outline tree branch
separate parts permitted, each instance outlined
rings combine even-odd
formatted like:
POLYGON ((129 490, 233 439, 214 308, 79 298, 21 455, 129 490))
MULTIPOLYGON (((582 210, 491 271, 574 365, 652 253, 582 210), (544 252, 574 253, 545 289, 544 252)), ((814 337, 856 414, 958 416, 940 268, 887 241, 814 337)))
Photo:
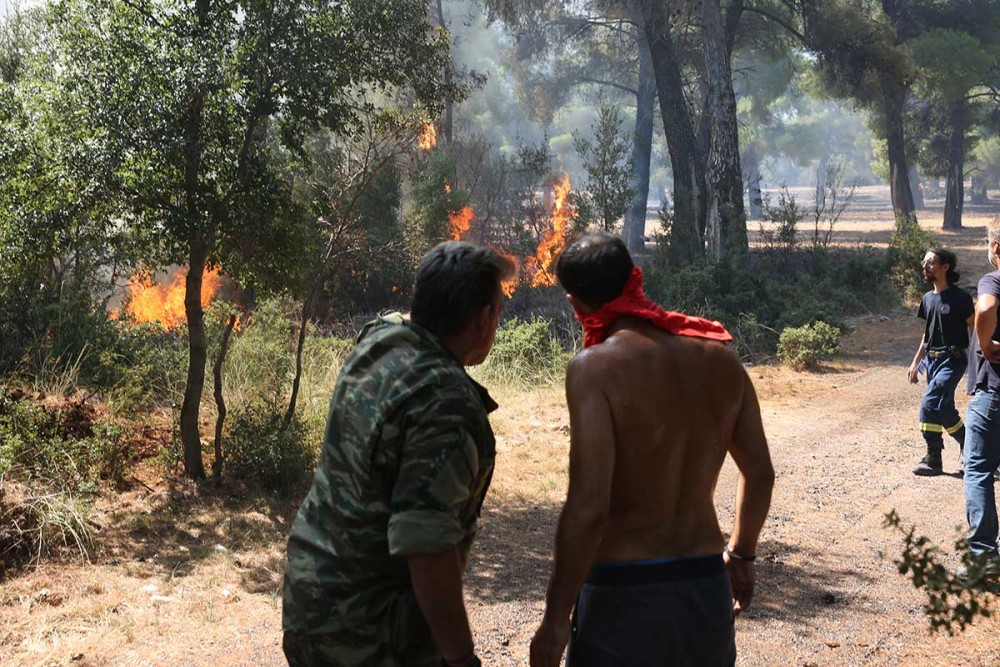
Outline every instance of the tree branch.
POLYGON ((755 13, 777 24, 799 40, 801 43, 805 43, 805 36, 800 32, 790 23, 786 20, 766 10, 753 6, 745 6, 744 11, 755 13))
POLYGON ((581 83, 589 83, 597 85, 603 85, 612 87, 628 93, 634 96, 638 96, 638 92, 636 89, 611 81, 602 80, 584 76, 577 79, 581 83))

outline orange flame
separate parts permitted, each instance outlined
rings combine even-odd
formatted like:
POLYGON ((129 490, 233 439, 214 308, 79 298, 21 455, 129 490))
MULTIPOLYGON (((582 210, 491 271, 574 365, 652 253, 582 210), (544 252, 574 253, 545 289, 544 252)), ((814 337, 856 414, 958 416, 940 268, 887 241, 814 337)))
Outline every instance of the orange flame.
MULTIPOLYGON (((172 329, 186 323, 184 300, 187 269, 178 269, 165 284, 157 284, 147 272, 137 274, 130 279, 128 285, 129 295, 127 311, 131 318, 138 323, 146 323, 157 322, 167 329, 172 329)), ((219 288, 221 281, 218 269, 206 270, 203 275, 201 302, 203 307, 209 306, 219 288)))
POLYGON ((471 207, 467 206, 458 211, 449 212, 448 216, 450 224, 451 240, 461 240, 464 234, 469 231, 471 222, 474 217, 474 213, 471 207))
POLYGON ((422 130, 420 135, 418 138, 418 146, 421 150, 428 151, 436 147, 437 139, 437 134, 435 124, 428 122, 423 124, 422 130))
POLYGON ((569 175, 564 173, 562 182, 554 184, 555 198, 551 229, 546 234, 539 246, 536 255, 531 259, 538 268, 531 282, 532 287, 549 286, 556 284, 554 268, 555 263, 566 244, 566 239, 572 212, 572 208, 568 201, 568 196, 571 190, 569 175))
POLYGON ((497 249, 498 253, 505 257, 513 263, 515 267, 515 271, 513 277, 510 279, 501 283, 501 289, 503 293, 507 298, 511 298, 514 294, 519 283, 520 268, 518 259, 512 254, 501 249, 497 249))

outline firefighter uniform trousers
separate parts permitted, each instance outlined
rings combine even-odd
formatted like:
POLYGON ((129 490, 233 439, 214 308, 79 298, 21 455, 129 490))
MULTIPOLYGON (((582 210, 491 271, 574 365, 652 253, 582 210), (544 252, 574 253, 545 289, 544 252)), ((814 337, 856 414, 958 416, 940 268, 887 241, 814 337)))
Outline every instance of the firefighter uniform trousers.
POLYGON ((926 360, 927 376, 928 385, 920 406, 919 416, 920 428, 929 447, 936 451, 943 450, 943 433, 946 432, 957 440, 961 448, 964 442, 964 423, 956 408, 954 397, 955 389, 966 371, 968 360, 964 350, 929 350, 926 360))

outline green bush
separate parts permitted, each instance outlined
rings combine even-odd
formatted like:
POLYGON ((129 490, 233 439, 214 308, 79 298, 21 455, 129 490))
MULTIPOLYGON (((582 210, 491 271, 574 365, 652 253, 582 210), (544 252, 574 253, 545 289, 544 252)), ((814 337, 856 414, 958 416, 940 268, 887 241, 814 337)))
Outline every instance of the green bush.
POLYGON ((822 321, 818 321, 811 324, 798 327, 787 327, 781 333, 779 340, 777 352, 779 359, 798 370, 815 367, 821 359, 827 358, 839 352, 840 330, 822 321))
POLYGON ((119 320, 114 344, 100 351, 99 356, 102 368, 107 369, 99 386, 107 387, 107 403, 114 414, 133 415, 137 411, 180 404, 183 392, 187 359, 186 343, 181 335, 176 332, 165 330, 157 324, 136 324, 119 320))
POLYGON ((229 476, 242 481, 252 488, 263 491, 272 491, 283 494, 294 491, 304 486, 314 472, 318 452, 316 447, 310 445, 306 426, 296 417, 285 427, 282 410, 273 406, 257 403, 238 408, 233 414, 224 440, 225 468, 229 476))
POLYGON ((548 321, 538 318, 525 322, 515 318, 504 323, 498 330, 492 350, 483 365, 477 370, 477 374, 492 381, 515 386, 535 384, 550 381, 557 377, 565 370, 567 356, 554 336, 548 321))
POLYGON ((5 388, 0 388, 0 478, 15 471, 18 477, 75 491, 93 491, 98 480, 106 480, 116 484, 123 480, 132 452, 121 427, 112 423, 95 421, 92 414, 84 404, 71 402, 55 410, 49 410, 11 392, 5 388))
POLYGON ((896 219, 894 232, 891 237, 887 255, 890 282, 901 298, 908 300, 917 299, 925 290, 926 282, 923 276, 921 262, 928 249, 933 246, 933 239, 930 234, 919 226, 915 215, 899 215, 896 219))
MULTIPOLYGON (((224 386, 227 402, 233 406, 244 405, 261 401, 276 404, 281 402, 288 392, 294 372, 294 336, 297 326, 284 312, 278 299, 263 300, 253 312, 243 330, 232 337, 224 369, 224 386)), ((213 363, 218 353, 218 344, 221 337, 223 317, 217 317, 212 319, 217 325, 211 335, 212 347, 210 358, 213 363)))
POLYGON ((773 225, 766 228, 763 222, 760 223, 760 234, 764 246, 777 252, 784 257, 791 253, 797 245, 798 224, 803 220, 803 211, 797 203, 795 197, 788 192, 787 187, 783 187, 779 193, 777 204, 772 205, 770 196, 765 194, 763 205, 765 219, 773 225))
POLYGON ((788 327, 798 327, 814 321, 821 321, 843 328, 847 316, 885 307, 895 303, 895 297, 887 287, 885 279, 885 261, 870 247, 851 249, 830 248, 823 252, 816 252, 811 248, 780 247, 753 251, 746 265, 732 267, 722 263, 698 262, 681 266, 671 265, 664 254, 656 254, 646 273, 646 293, 665 308, 721 321, 733 335, 737 352, 744 358, 758 358, 772 355, 776 351, 780 331, 788 327))

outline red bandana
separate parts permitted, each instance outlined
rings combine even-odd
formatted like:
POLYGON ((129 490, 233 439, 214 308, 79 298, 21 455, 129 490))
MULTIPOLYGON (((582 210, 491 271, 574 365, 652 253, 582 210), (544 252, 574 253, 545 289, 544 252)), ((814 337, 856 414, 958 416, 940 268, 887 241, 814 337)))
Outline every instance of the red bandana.
POLYGON ((584 329, 584 348, 603 342, 608 336, 610 328, 619 317, 630 316, 647 320, 656 327, 676 335, 698 337, 725 342, 732 341, 732 337, 720 322, 705 319, 665 310, 645 297, 642 286, 643 273, 640 268, 635 267, 621 295, 617 298, 605 304, 594 313, 577 317, 584 329))

